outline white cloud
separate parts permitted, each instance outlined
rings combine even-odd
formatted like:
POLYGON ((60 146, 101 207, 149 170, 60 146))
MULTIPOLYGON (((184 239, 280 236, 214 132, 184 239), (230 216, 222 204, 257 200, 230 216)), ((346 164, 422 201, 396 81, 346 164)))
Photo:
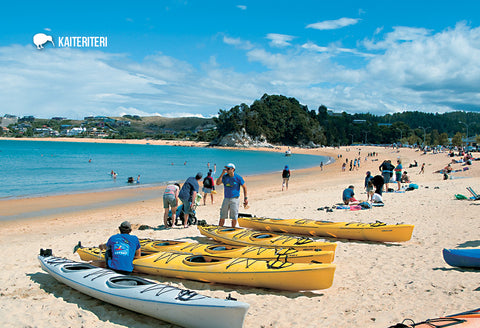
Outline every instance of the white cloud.
POLYGON ((423 29, 396 26, 391 32, 378 31, 374 40, 363 40, 354 48, 343 47, 339 42, 321 46, 312 41, 295 42, 294 36, 270 35, 269 40, 283 40, 289 47, 260 48, 246 41, 225 36, 222 41, 245 51, 245 59, 259 69, 246 72, 228 61, 225 54, 213 52, 205 62, 196 66, 186 61, 159 53, 152 54, 139 61, 134 61, 125 55, 83 49, 49 48, 39 52, 33 45, 0 47, 0 97, 2 105, 0 114, 31 115, 38 117, 64 116, 74 118, 92 115, 120 116, 124 114, 175 116, 199 116, 210 117, 216 114, 220 108, 227 109, 242 103, 250 104, 265 93, 280 94, 296 98, 312 110, 323 104, 331 109, 378 114, 406 110, 443 111, 458 108, 480 108, 480 94, 477 87, 480 83, 480 28, 473 28, 461 23, 454 27, 437 33, 423 29), (356 66, 349 66, 350 60, 355 62, 356 66), (229 69, 221 65, 228 62, 229 69), (239 48, 247 44, 251 47, 239 48))
POLYGON ((315 23, 307 25, 306 29, 307 28, 311 28, 321 30, 328 30, 339 29, 348 26, 357 24, 360 20, 360 19, 348 18, 344 18, 346 17, 335 20, 329 20, 315 23))
POLYGON ((242 10, 246 10, 247 8, 247 6, 243 5, 237 5, 236 7, 242 10))
POLYGON ((253 47, 253 46, 249 41, 245 41, 239 38, 234 38, 224 35, 223 37, 223 41, 225 44, 232 45, 240 49, 246 49, 246 50, 254 48, 253 47))
POLYGON ((267 34, 266 38, 270 40, 270 46, 275 47, 286 47, 291 46, 291 41, 296 37, 282 34, 270 33, 268 34, 267 34))

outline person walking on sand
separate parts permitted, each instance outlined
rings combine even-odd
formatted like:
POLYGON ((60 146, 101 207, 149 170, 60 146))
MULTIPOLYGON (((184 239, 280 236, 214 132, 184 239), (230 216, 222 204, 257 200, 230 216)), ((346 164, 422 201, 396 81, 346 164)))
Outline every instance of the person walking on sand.
POLYGON ((194 204, 197 194, 199 190, 199 184, 198 182, 203 176, 201 172, 198 172, 195 177, 190 177, 186 180, 181 189, 179 193, 179 199, 183 202, 184 220, 184 227, 187 228, 188 226, 188 221, 189 215, 194 215, 193 210, 194 204))
POLYGON ((177 182, 173 184, 167 185, 163 195, 164 218, 164 224, 165 228, 169 228, 170 226, 168 223, 169 210, 171 209, 172 215, 172 226, 176 219, 176 214, 178 203, 178 198, 180 186, 177 182))
POLYGON ((215 188, 213 177, 210 175, 212 175, 212 171, 210 168, 209 171, 203 181, 203 190, 204 194, 203 199, 203 204, 206 205, 206 198, 207 194, 210 194, 211 198, 211 202, 212 204, 214 203, 213 199, 213 195, 212 191, 216 189, 215 188))
POLYGON ((107 268, 111 269, 122 274, 130 274, 133 270, 133 259, 140 257, 141 255, 140 245, 138 237, 129 233, 132 231, 131 224, 127 221, 123 221, 119 227, 120 233, 114 235, 109 238, 106 244, 99 245, 101 249, 106 249, 106 256, 105 254, 107 268))
POLYGON ((285 187, 287 191, 288 189, 288 184, 290 176, 290 172, 288 164, 287 166, 286 164, 282 173, 282 191, 283 191, 285 187))
POLYGON ((417 174, 424 174, 424 170, 425 164, 424 162, 421 167, 421 169, 419 173, 417 174))
POLYGON ((244 201, 243 203, 245 207, 248 205, 247 188, 244 179, 239 175, 235 173, 235 165, 229 162, 222 171, 221 175, 217 178, 216 183, 217 185, 224 184, 224 199, 221 206, 220 213, 219 226, 223 226, 225 222, 225 219, 230 218, 232 222, 231 226, 235 227, 237 222, 238 214, 239 209, 240 187, 242 187, 244 196, 244 201))

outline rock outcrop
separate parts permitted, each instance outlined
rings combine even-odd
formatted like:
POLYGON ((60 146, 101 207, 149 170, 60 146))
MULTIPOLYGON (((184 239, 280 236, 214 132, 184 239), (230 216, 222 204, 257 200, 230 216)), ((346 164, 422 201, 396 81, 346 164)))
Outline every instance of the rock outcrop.
POLYGON ((212 145, 218 146, 229 147, 245 147, 243 148, 252 147, 257 147, 276 148, 272 144, 268 143, 265 136, 261 136, 259 137, 253 138, 246 133, 245 129, 242 129, 242 131, 234 133, 227 134, 227 135, 212 142, 212 145))

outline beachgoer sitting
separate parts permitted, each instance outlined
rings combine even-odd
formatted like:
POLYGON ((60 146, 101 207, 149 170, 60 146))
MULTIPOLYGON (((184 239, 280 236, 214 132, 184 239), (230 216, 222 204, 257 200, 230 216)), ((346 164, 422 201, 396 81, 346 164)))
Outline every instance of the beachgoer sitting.
POLYGON ((354 197, 354 187, 355 186, 351 185, 343 191, 342 198, 345 205, 348 205, 352 203, 358 203, 358 202, 354 197))
POLYGON ((409 183, 410 181, 410 180, 407 174, 407 171, 404 171, 401 177, 401 182, 404 183, 409 183))
POLYGON ((106 266, 115 271, 122 274, 130 274, 133 270, 133 259, 140 257, 141 253, 139 240, 137 236, 129 234, 132 230, 131 225, 128 221, 123 221, 119 227, 120 233, 110 237, 106 244, 99 245, 101 249, 106 249, 106 266))

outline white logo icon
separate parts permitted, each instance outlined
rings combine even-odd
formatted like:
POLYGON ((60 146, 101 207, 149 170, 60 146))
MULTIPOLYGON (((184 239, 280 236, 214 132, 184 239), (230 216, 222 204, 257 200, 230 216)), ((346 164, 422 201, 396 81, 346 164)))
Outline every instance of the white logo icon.
POLYGON ((53 46, 55 46, 53 41, 52 36, 47 35, 43 33, 39 33, 34 35, 33 40, 34 44, 36 45, 37 49, 41 49, 45 48, 42 46, 47 43, 49 41, 51 42, 53 46))

